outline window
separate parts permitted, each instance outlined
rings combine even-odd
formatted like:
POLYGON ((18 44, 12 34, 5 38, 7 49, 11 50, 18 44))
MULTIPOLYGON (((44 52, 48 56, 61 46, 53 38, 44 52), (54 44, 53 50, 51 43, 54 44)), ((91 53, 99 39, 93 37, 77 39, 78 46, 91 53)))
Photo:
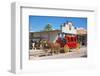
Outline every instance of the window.
POLYGON ((71 30, 71 25, 69 25, 69 30, 71 30))

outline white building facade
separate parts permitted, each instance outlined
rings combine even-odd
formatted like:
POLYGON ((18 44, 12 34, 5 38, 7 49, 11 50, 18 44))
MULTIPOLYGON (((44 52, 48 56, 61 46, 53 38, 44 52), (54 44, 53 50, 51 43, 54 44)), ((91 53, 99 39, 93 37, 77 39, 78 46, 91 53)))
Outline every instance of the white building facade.
POLYGON ((77 30, 76 29, 73 25, 73 23, 69 22, 67 23, 63 23, 65 24, 61 26, 61 29, 62 33, 73 34, 77 34, 77 30))

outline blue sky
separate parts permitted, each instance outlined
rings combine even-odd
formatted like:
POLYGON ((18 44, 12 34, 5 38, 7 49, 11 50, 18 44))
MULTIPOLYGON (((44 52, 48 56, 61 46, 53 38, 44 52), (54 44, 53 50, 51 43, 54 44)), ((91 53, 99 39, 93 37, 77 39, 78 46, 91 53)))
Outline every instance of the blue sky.
POLYGON ((81 27, 87 29, 87 18, 75 17, 60 17, 56 16, 58 17, 54 16, 29 16, 29 25, 30 31, 39 32, 37 31, 42 31, 48 23, 52 25, 52 28, 57 30, 58 28, 60 31, 60 25, 68 21, 72 22, 73 23, 75 27, 80 28, 81 27))

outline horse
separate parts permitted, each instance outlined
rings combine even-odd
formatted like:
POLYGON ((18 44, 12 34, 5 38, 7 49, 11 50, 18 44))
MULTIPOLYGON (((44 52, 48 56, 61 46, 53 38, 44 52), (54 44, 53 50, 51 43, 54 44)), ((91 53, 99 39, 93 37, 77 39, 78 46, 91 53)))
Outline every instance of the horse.
POLYGON ((45 51, 47 53, 51 53, 53 56, 56 52, 56 54, 60 53, 60 44, 56 42, 54 43, 48 40, 40 40, 40 41, 33 43, 32 42, 32 47, 34 48, 31 48, 35 50, 36 49, 41 49, 45 51))
POLYGON ((40 41, 34 41, 32 44, 32 48, 33 50, 40 49, 41 44, 40 41))
POLYGON ((60 44, 56 42, 54 43, 48 40, 47 39, 44 45, 44 48, 47 48, 51 50, 52 55, 56 53, 56 54, 60 53, 60 44))

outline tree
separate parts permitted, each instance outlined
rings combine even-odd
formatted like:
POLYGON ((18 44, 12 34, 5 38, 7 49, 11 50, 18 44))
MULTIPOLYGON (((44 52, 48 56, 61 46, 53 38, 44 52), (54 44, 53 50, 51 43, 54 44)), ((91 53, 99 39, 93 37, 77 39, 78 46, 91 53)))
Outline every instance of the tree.
POLYGON ((52 29, 52 25, 51 24, 47 24, 44 29, 44 31, 51 31, 52 29))

